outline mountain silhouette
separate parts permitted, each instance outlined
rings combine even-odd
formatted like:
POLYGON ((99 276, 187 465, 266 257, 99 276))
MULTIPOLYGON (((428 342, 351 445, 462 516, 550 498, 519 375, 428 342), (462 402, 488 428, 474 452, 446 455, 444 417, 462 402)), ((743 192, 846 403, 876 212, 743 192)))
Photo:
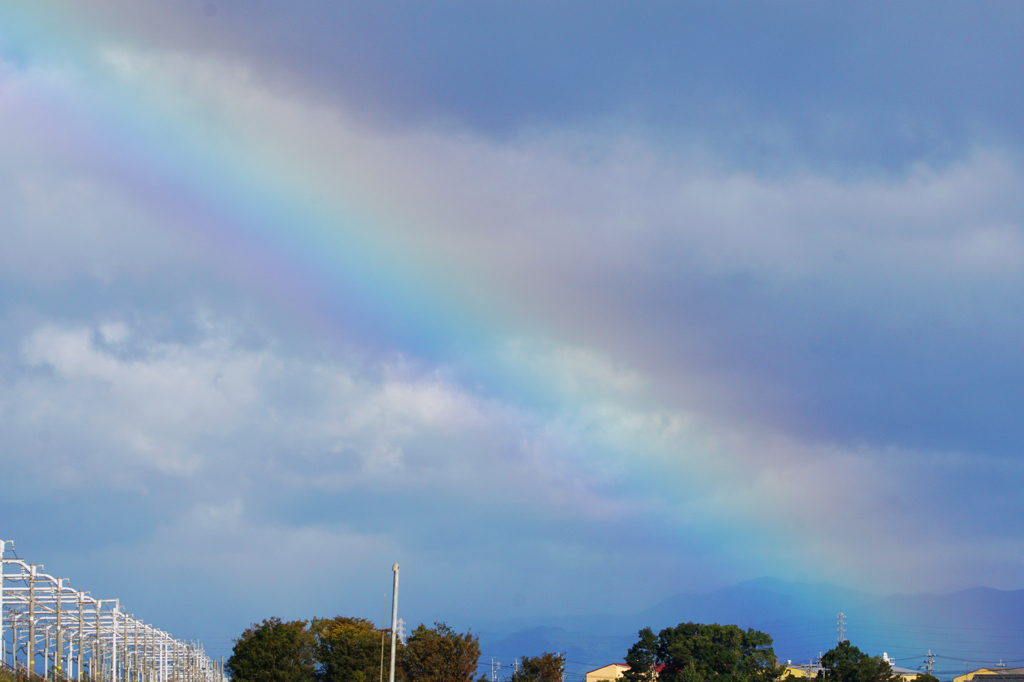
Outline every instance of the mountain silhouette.
POLYGON ((703 594, 679 593, 637 613, 569 615, 546 619, 542 626, 518 627, 511 623, 489 625, 481 635, 482 666, 489 668, 491 657, 502 663, 501 680, 514 658, 548 651, 565 653, 567 681, 581 680, 585 672, 609 663, 623 661, 629 646, 636 641, 639 628, 650 627, 655 631, 684 622, 732 624, 763 631, 772 636, 779 661, 805 662, 834 647, 838 639, 838 614, 845 614, 845 637, 869 655, 889 654, 902 668, 923 669, 929 651, 935 656, 933 672, 943 680, 970 670, 1002 664, 1012 667, 1024 666, 1024 590, 1007 591, 980 587, 942 595, 928 594, 880 596, 832 585, 798 583, 765 577, 744 582, 703 594))

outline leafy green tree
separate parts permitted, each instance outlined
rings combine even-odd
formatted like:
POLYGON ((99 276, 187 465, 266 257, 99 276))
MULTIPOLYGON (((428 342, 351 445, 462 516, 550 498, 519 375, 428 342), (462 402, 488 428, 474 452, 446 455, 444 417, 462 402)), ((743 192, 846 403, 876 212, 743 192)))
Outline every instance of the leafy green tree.
POLYGON ((741 654, 737 669, 740 678, 762 682, 774 681, 780 678, 784 670, 784 666, 779 666, 772 646, 772 637, 766 633, 747 628, 743 635, 741 646, 741 654))
POLYGON ((872 657, 867 655, 847 640, 840 643, 834 648, 823 655, 821 659, 822 666, 828 671, 823 675, 828 682, 900 682, 901 678, 893 673, 891 665, 879 656, 872 657))
POLYGON ((539 656, 535 657, 524 656, 517 671, 510 676, 510 682, 561 682, 564 671, 565 660, 563 654, 549 653, 543 653, 539 656))
POLYGON ((315 682, 316 672, 316 639, 308 629, 306 621, 282 622, 280 618, 273 617, 258 624, 252 624, 235 643, 232 654, 225 667, 234 682, 315 682))
MULTIPOLYGON (((377 629, 372 622, 364 619, 339 616, 329 620, 323 619, 314 620, 310 628, 316 637, 319 668, 317 674, 317 682, 378 682, 381 674, 382 637, 391 633, 377 629)), ((396 680, 402 677, 396 674, 396 680)))
POLYGON ((623 678, 628 682, 653 682, 655 678, 655 673, 658 662, 658 654, 659 638, 655 636, 651 628, 645 627, 638 632, 639 639, 629 650, 624 661, 631 667, 623 673, 623 678))
POLYGON ((457 633, 444 623, 435 623, 433 628, 428 628, 422 624, 416 628, 408 638, 402 657, 402 664, 407 682, 472 682, 480 655, 479 638, 468 633, 462 634, 457 633))
POLYGON ((783 668, 777 666, 770 635, 751 629, 745 631, 734 625, 702 624, 690 622, 659 632, 653 666, 651 662, 651 651, 654 644, 652 631, 646 628, 639 633, 640 639, 627 653, 627 662, 631 666, 629 682, 651 682, 652 672, 659 664, 663 666, 657 675, 659 682, 771 682, 780 678, 783 668))

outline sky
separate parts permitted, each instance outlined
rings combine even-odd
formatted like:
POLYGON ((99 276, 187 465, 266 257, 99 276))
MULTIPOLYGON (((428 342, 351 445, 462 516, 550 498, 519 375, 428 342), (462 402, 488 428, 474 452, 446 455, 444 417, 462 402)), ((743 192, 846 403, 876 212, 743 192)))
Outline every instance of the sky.
POLYGON ((26 557, 98 596, 119 597, 138 617, 215 649, 259 619, 346 615, 378 619, 395 561, 402 565, 402 618, 469 627, 489 619, 639 611, 675 593, 708 591, 762 576, 891 594, 1024 587, 1022 460, 1024 253, 1023 6, 1014 2, 429 2, 270 2, 266 0, 4 0, 0 9, 0 535, 26 557))

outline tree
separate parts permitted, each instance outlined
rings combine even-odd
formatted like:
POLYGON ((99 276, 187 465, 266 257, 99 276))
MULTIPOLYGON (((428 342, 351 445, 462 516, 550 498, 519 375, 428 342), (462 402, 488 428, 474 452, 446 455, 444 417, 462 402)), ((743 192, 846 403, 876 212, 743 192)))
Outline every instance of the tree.
POLYGON ((479 639, 469 633, 463 634, 457 633, 444 623, 435 623, 433 628, 428 628, 422 624, 416 628, 408 638, 402 657, 403 668, 408 682, 472 682, 480 654, 479 639))
POLYGON ((823 655, 821 659, 822 666, 828 670, 823 677, 830 682, 901 682, 901 678, 893 673, 891 665, 879 656, 870 657, 847 640, 840 643, 834 648, 823 655))
POLYGON ((653 682, 655 678, 655 673, 658 662, 658 650, 659 640, 650 627, 638 631, 639 641, 630 647, 625 659, 626 663, 631 667, 623 673, 623 678, 628 682, 653 682))
POLYGON ((523 656, 521 664, 517 671, 510 677, 510 682, 561 682, 564 671, 565 660, 563 654, 543 653, 536 657, 523 656))
POLYGON ((282 622, 279 618, 273 617, 258 624, 252 624, 235 643, 232 654, 225 667, 234 682, 315 682, 316 666, 316 640, 310 631, 306 629, 307 621, 282 622))
POLYGON ((639 632, 640 640, 630 650, 627 656, 629 682, 649 682, 654 676, 652 671, 659 665, 663 666, 657 676, 660 682, 772 682, 781 676, 782 668, 777 666, 770 635, 751 629, 745 631, 734 625, 702 624, 690 622, 663 629, 658 635, 653 665, 651 661, 651 652, 655 644, 652 631, 647 627, 639 632))
MULTIPOLYGON (((364 619, 339 616, 328 620, 314 620, 311 629, 317 639, 317 656, 319 664, 317 675, 317 682, 375 682, 380 679, 381 664, 382 636, 386 633, 376 628, 372 622, 364 619)), ((396 676, 396 680, 401 678, 400 674, 396 676)))
POLYGON ((772 645, 772 639, 770 635, 749 628, 744 634, 741 645, 741 654, 737 669, 740 678, 762 682, 774 681, 780 678, 785 667, 777 664, 777 660, 772 645))

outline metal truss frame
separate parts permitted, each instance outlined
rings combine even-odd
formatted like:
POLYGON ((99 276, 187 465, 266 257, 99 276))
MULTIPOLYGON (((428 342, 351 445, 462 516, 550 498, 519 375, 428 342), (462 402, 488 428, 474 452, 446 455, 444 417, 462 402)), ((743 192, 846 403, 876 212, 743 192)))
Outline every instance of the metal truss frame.
POLYGON ((6 556, 14 542, 0 540, 0 665, 28 675, 62 682, 226 682, 223 666, 209 657, 199 643, 181 641, 125 612, 117 599, 99 599, 70 587, 67 579, 57 578, 43 572, 43 566, 6 556))

